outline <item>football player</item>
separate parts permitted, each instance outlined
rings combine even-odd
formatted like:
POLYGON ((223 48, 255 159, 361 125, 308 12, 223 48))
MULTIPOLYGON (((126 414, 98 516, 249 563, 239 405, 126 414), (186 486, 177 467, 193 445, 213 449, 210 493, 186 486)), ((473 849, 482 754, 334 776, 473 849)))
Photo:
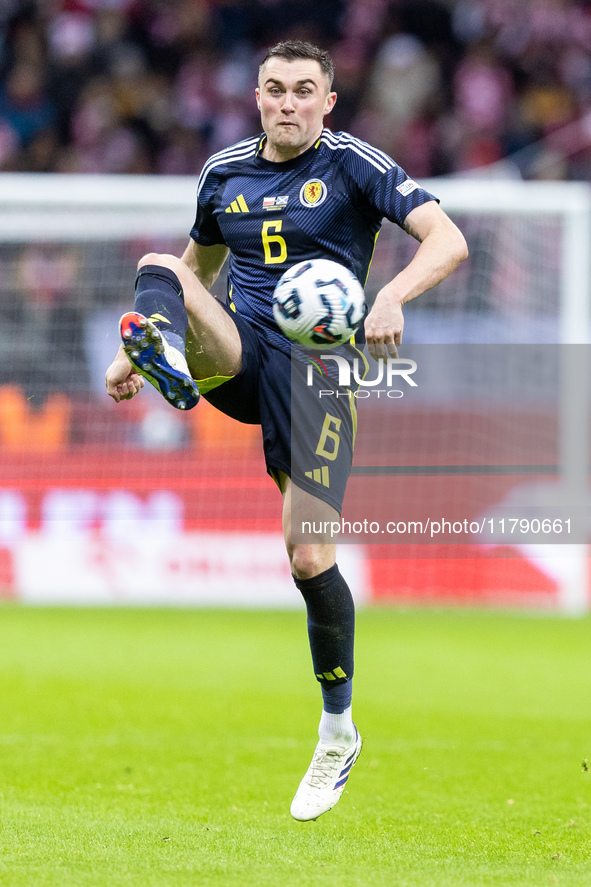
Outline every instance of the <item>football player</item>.
POLYGON ((147 378, 176 409, 191 409, 201 396, 240 422, 261 423, 266 467, 282 492, 284 537, 294 580, 305 601, 314 674, 322 687, 323 703, 317 748, 290 807, 295 820, 314 820, 337 803, 362 744, 351 715, 355 604, 336 563, 336 546, 333 539, 303 540, 292 533, 292 510, 313 515, 316 520, 338 521, 352 457, 354 422, 348 398, 332 398, 329 413, 322 399, 312 397, 305 413, 307 433, 298 435, 297 457, 292 448, 291 345, 274 321, 271 301, 277 281, 289 267, 305 259, 330 258, 348 267, 363 284, 366 279, 375 242, 384 216, 399 225, 421 243, 413 259, 380 290, 365 321, 365 335, 372 357, 395 356, 403 331, 402 305, 443 280, 468 254, 463 235, 441 209, 436 198, 413 181, 389 156, 347 133, 334 133, 323 126, 338 97, 332 89, 333 67, 329 53, 303 41, 283 41, 268 51, 260 67, 256 98, 264 132, 217 153, 206 162, 198 182, 196 219, 183 257, 151 253, 139 260, 134 310, 121 319, 121 347, 106 375, 107 392, 117 402, 137 396, 147 378), (229 255, 227 303, 223 305, 208 293, 229 255))

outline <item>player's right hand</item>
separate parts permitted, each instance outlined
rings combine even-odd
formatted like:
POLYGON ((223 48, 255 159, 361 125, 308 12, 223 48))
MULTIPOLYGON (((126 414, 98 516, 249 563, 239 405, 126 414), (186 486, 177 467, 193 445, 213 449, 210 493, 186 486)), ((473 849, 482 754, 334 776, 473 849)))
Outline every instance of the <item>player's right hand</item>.
POLYGON ((118 403, 122 400, 129 400, 139 393, 144 386, 145 382, 144 378, 134 370, 123 350, 121 348, 116 357, 107 370, 105 380, 107 394, 111 397, 118 403))

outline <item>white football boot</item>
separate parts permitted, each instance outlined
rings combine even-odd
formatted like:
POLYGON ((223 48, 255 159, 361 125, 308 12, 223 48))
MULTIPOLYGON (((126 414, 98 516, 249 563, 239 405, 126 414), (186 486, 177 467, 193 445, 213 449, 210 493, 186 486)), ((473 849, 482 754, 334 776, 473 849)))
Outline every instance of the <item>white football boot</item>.
POLYGON ((311 764, 302 780, 291 805, 291 816, 300 822, 314 820, 334 807, 340 798, 352 768, 361 752, 362 741, 355 727, 355 739, 351 745, 345 748, 319 742, 314 753, 311 764))

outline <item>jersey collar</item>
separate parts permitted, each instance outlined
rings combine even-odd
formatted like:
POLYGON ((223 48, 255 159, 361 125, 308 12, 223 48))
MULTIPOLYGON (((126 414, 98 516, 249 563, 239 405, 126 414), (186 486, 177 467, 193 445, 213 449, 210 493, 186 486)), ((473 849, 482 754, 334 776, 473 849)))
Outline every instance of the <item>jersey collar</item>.
POLYGON ((276 162, 267 160, 260 155, 267 139, 266 133, 262 133, 260 137, 255 158, 255 164, 261 168, 269 170, 281 171, 285 171, 294 169, 304 165, 311 159, 320 144, 324 130, 315 143, 303 153, 289 160, 276 162))

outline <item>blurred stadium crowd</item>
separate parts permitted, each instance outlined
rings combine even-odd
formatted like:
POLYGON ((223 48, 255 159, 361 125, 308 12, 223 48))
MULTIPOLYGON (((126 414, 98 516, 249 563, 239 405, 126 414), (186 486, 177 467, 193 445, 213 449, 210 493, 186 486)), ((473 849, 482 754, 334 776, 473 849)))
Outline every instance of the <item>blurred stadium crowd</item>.
POLYGON ((210 153, 260 130, 253 94, 257 66, 266 47, 283 38, 304 38, 330 48, 336 60, 339 101, 329 123, 334 130, 345 129, 385 150, 417 177, 473 170, 512 158, 513 168, 526 178, 591 178, 591 5, 587 0, 254 0, 0 0, 0 171, 196 174, 210 153))

